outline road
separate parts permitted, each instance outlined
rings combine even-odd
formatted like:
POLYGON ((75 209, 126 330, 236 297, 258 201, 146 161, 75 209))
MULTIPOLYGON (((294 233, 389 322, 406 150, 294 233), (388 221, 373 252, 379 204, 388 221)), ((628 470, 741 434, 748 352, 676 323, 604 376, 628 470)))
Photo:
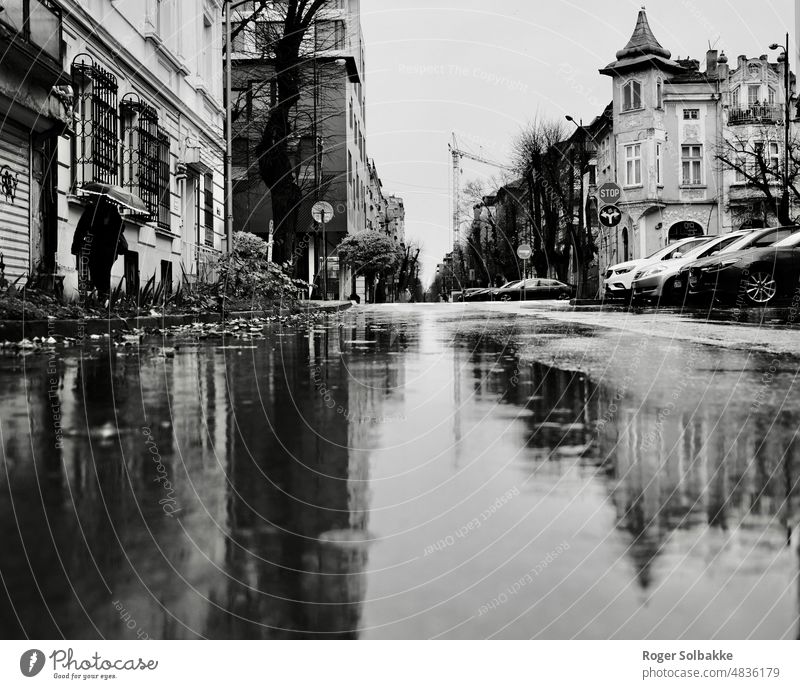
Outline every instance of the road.
POLYGON ((0 475, 0 517, 7 526, 0 564, 7 597, 0 597, 0 634, 36 638, 575 638, 796 639, 800 629, 798 534, 798 363, 790 331, 693 322, 681 317, 562 311, 554 304, 497 305, 413 304, 360 307, 303 325, 238 328, 222 339, 199 338, 191 330, 118 346, 108 342, 0 358, 0 412, 4 470, 0 475))

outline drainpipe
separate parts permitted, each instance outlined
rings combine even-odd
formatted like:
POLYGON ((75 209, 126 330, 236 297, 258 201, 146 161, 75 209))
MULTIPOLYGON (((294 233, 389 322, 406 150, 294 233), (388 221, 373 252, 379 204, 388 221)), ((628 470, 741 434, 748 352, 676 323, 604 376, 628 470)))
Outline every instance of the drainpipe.
POLYGON ((226 136, 225 173, 225 238, 226 250, 229 254, 233 248, 233 208, 232 185, 232 87, 231 78, 232 72, 231 61, 231 18, 232 0, 227 0, 225 7, 225 31, 226 37, 225 41, 226 63, 225 96, 226 136))

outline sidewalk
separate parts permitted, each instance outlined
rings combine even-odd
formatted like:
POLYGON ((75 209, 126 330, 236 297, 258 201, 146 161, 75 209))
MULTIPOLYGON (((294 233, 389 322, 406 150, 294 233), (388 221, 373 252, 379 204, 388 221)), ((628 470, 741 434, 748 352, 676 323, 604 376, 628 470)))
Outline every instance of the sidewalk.
MULTIPOLYGON (((163 329, 197 323, 212 324, 231 319, 246 319, 265 316, 262 310, 254 311, 233 311, 225 314, 225 318, 219 313, 198 313, 175 315, 146 316, 127 318, 114 317, 61 320, 0 320, 0 341, 18 342, 25 338, 70 338, 74 339, 96 335, 113 335, 138 329, 163 329)), ((340 312, 351 307, 351 302, 337 301, 333 302, 311 301, 299 302, 301 312, 308 311, 340 312)))
POLYGON ((753 309, 740 314, 739 320, 706 320, 690 313, 648 310, 643 312, 603 308, 571 307, 567 305, 547 305, 527 302, 521 303, 484 305, 486 310, 532 316, 567 324, 579 325, 584 327, 613 329, 632 334, 734 349, 759 351, 780 355, 800 356, 800 337, 798 331, 799 324, 788 324, 781 309, 772 309, 765 311, 761 322, 743 323, 744 313, 749 318, 757 317, 757 310, 753 309))

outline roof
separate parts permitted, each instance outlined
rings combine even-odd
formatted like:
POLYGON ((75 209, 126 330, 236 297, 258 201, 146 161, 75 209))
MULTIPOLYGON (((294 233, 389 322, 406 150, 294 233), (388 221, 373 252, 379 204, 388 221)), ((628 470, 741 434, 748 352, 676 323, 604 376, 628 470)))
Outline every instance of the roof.
POLYGON ((623 72, 654 67, 666 71, 681 72, 684 68, 676 62, 671 59, 671 52, 662 46, 655 37, 649 25, 644 7, 639 12, 634 30, 626 46, 616 53, 616 61, 601 69, 599 73, 613 76, 623 72))
POLYGON ((650 27, 647 19, 646 12, 643 7, 639 12, 636 25, 633 33, 627 45, 621 50, 616 53, 617 60, 622 60, 635 57, 650 56, 662 57, 668 60, 671 56, 671 52, 663 47, 655 37, 650 27))

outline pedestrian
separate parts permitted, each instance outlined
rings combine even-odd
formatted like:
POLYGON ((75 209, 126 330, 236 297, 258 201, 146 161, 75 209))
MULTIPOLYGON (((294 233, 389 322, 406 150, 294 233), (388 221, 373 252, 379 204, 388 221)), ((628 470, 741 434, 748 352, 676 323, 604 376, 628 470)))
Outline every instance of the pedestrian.
POLYGON ((108 298, 110 292, 111 270, 118 257, 127 253, 128 247, 124 234, 122 217, 115 205, 103 196, 86 208, 80 218, 74 233, 71 251, 76 257, 79 276, 79 286, 87 292, 89 287, 96 289, 100 299, 108 298))

